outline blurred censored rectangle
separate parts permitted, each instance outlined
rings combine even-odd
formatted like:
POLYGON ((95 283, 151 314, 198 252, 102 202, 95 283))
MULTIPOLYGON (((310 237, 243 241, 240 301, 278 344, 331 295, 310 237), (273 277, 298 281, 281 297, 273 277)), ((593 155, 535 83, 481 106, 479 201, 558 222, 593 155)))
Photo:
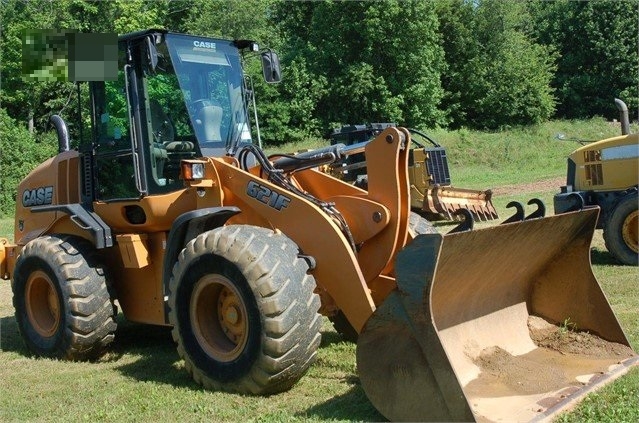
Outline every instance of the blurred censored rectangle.
POLYGON ((22 63, 23 78, 27 80, 48 81, 73 81, 71 82, 117 80, 117 33, 80 33, 70 30, 43 29, 25 30, 23 38, 22 63))

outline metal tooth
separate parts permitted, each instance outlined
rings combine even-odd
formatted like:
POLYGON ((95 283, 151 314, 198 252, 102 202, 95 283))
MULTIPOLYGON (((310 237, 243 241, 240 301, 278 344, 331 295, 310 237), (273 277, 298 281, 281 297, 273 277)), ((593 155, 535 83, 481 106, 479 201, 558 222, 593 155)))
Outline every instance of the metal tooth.
POLYGON ((537 206, 537 209, 526 217, 525 219, 528 220, 528 219, 541 218, 545 217, 546 212, 546 208, 545 205, 542 200, 541 200, 537 198, 533 198, 528 201, 527 205, 533 205, 533 204, 537 206))
POLYGON ((511 201, 511 202, 507 204, 506 208, 515 208, 516 210, 515 214, 513 215, 509 218, 503 221, 502 224, 523 221, 525 217, 523 205, 520 203, 515 201, 511 201))
POLYGON ((469 210, 465 208, 460 208, 455 212, 455 216, 462 217, 464 218, 459 225, 458 225, 447 233, 454 233, 468 231, 472 230, 474 225, 474 221, 473 216, 469 210))

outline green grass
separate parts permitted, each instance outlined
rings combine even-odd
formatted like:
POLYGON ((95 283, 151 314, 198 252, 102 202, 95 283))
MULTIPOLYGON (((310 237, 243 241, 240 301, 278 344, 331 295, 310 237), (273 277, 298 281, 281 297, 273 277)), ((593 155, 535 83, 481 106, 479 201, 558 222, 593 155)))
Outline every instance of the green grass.
MULTIPOLYGON (((323 339, 316 362, 305 377, 288 392, 268 397, 253 397, 206 391, 193 382, 183 367, 167 329, 133 324, 120 320, 115 342, 107 355, 95 362, 83 363, 39 359, 30 357, 19 335, 13 312, 11 287, 8 281, 0 282, 0 421, 253 421, 257 422, 322 421, 378 421, 383 419, 368 401, 360 385, 355 362, 355 345, 341 341, 326 320, 323 327, 323 339)), ((584 122, 553 122, 531 129, 519 129, 498 133, 459 131, 448 133, 436 130, 433 134, 448 150, 454 184, 461 187, 501 189, 505 194, 496 195, 494 201, 502 219, 511 214, 505 207, 510 200, 526 201, 533 196, 543 199, 552 212, 552 197, 559 188, 546 184, 529 184, 563 177, 565 173, 565 155, 577 147, 576 143, 554 141, 556 132, 564 132, 567 136, 592 139, 617 135, 618 129, 600 120, 584 122), (525 184, 519 188, 502 189, 513 184, 525 184)), ((601 231, 597 231, 592 246, 593 269, 634 349, 639 351, 639 274, 637 268, 616 265, 604 248, 601 231)), ((591 421, 639 421, 639 368, 589 396, 572 413, 560 415, 557 420, 564 423, 591 421)), ((13 221, 9 218, 0 218, 0 237, 13 237, 13 221)), ((292 151, 313 147, 312 143, 307 146, 284 148, 277 151, 292 151)), ((451 224, 439 223, 438 228, 444 232, 452 228, 451 224)), ((325 145, 326 141, 313 140, 315 147, 325 145)))
POLYGON ((13 218, 0 217, 0 238, 5 237, 3 238, 7 238, 11 241, 13 241, 13 236, 14 222, 13 218))

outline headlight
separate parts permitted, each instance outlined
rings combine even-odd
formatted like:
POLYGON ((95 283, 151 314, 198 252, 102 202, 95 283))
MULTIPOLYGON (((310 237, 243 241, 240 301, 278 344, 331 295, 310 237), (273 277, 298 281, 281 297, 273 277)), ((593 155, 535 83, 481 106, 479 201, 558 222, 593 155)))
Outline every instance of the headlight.
POLYGON ((192 180, 203 179, 205 175, 204 176, 205 170, 204 172, 205 167, 203 162, 182 161, 181 166, 181 178, 185 180, 192 180))

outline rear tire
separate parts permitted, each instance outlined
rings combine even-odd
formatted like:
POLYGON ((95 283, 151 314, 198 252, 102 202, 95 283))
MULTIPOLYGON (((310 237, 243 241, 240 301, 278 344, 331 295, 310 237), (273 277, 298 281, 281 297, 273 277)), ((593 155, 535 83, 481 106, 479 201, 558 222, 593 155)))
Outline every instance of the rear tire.
POLYGON ((25 246, 17 260, 15 267, 13 289, 14 296, 13 301, 19 330, 29 350, 39 356, 74 360, 94 359, 104 352, 105 347, 112 342, 117 325, 114 318, 115 309, 108 291, 104 269, 96 259, 95 249, 90 243, 83 239, 71 236, 57 236, 53 235, 34 239, 25 246))
POLYGON ((624 197, 615 207, 604 225, 604 231, 603 235, 606 247, 611 254, 620 262, 624 264, 637 266, 639 261, 638 239, 639 235, 638 223, 639 219, 638 204, 638 196, 636 192, 635 193, 624 197))
POLYGON ((178 353, 184 359, 186 368, 196 382, 209 389, 252 394, 270 394, 288 389, 301 378, 315 359, 320 340, 321 317, 318 313, 321 300, 315 292, 315 279, 308 273, 308 264, 298 257, 298 247, 284 235, 267 229, 244 225, 230 225, 200 234, 183 249, 174 268, 169 289, 169 321, 173 326, 172 335, 178 346, 178 353))
POLYGON ((433 225, 430 221, 415 212, 410 212, 409 219, 409 223, 408 227, 409 231, 414 236, 425 234, 438 233, 437 229, 433 225))

